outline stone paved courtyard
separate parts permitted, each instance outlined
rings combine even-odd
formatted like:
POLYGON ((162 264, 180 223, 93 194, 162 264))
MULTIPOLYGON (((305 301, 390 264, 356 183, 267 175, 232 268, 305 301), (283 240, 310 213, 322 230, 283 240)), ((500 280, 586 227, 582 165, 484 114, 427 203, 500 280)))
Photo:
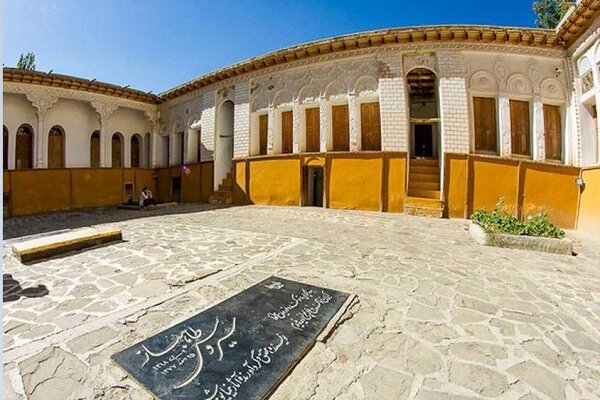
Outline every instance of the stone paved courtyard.
POLYGON ((4 399, 151 399, 150 395, 110 360, 112 354, 221 301, 271 275, 278 276, 353 293, 359 298, 328 337, 317 343, 274 394, 274 399, 523 399, 600 399, 600 241, 575 233, 568 234, 576 241, 577 257, 483 247, 472 243, 463 220, 438 220, 392 214, 301 208, 249 206, 217 209, 201 205, 187 205, 162 212, 90 211, 11 219, 4 222, 4 399), (112 226, 123 230, 124 242, 30 265, 22 265, 11 255, 10 244, 26 237, 88 225, 112 226))

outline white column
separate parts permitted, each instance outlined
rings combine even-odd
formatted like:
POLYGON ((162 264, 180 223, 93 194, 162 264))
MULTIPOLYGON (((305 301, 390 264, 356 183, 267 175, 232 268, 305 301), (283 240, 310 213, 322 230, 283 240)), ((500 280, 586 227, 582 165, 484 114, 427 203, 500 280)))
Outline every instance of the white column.
POLYGON ((406 110, 407 104, 403 72, 403 67, 402 58, 396 54, 377 56, 380 63, 379 86, 379 98, 381 114, 381 126, 382 150, 387 151, 408 151, 408 133, 407 114, 406 110))
POLYGON ((544 133, 545 127, 544 127, 543 104, 540 96, 535 94, 533 101, 533 126, 532 128, 533 132, 532 155, 534 160, 545 160, 545 140, 544 133))
POLYGON ((349 119, 350 143, 350 151, 354 152, 356 151, 360 151, 359 138, 360 133, 359 130, 359 120, 360 114, 359 112, 357 99, 355 94, 351 93, 348 97, 349 119))
POLYGON ((112 165, 110 146, 111 139, 107 131, 108 125, 108 121, 109 117, 105 115, 101 115, 100 122, 100 167, 111 167, 112 165))
POLYGON ((37 120, 38 124, 37 127, 37 131, 35 135, 34 150, 34 168, 45 168, 46 165, 47 153, 44 157, 44 136, 46 136, 44 127, 45 111, 38 110, 37 114, 37 120))
POLYGON ((274 153, 274 149, 275 121, 275 111, 272 105, 271 104, 268 108, 268 127, 267 150, 267 154, 272 154, 274 153))
POLYGON ((331 143, 331 140, 329 132, 329 114, 328 109, 329 105, 327 101, 323 96, 319 100, 320 127, 320 152, 328 152, 328 147, 332 149, 332 145, 328 146, 328 143, 331 143))
POLYGON ((302 130, 301 123, 300 113, 302 112, 299 103, 299 99, 294 99, 292 107, 293 131, 293 152, 298 153, 304 151, 306 148, 306 141, 305 137, 301 137, 302 130))
POLYGON ((190 163, 197 162, 197 152, 196 150, 198 145, 197 142, 197 135, 196 130, 191 128, 187 128, 184 134, 185 148, 185 158, 184 163, 188 164, 190 163))
POLYGON ((250 133, 250 109, 249 98, 250 94, 249 83, 248 81, 245 82, 240 82, 235 85, 234 125, 234 133, 233 144, 234 148, 233 155, 235 157, 245 157, 249 155, 250 133))
POLYGON ((158 120, 152 120, 153 126, 153 131, 151 135, 151 142, 150 144, 151 148, 150 152, 151 156, 151 160, 149 160, 149 164, 152 168, 156 168, 160 166, 159 150, 160 132, 160 125, 158 120))
POLYGON ((498 115, 500 138, 500 156, 510 156, 512 152, 511 147, 511 138, 510 115, 510 102, 507 93, 499 93, 498 100, 498 115))

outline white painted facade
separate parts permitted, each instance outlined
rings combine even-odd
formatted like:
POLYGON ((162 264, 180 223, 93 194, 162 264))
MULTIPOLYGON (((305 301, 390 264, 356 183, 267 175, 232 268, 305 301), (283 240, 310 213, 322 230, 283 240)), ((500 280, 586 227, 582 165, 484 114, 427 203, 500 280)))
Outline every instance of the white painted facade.
POLYGON ((34 168, 46 168, 48 133, 52 125, 62 126, 66 136, 65 167, 90 167, 90 139, 93 131, 101 131, 101 167, 111 167, 111 136, 118 131, 124 137, 124 167, 131 166, 130 147, 132 135, 139 135, 141 142, 141 167, 159 167, 204 161, 215 161, 215 188, 231 169, 233 159, 259 155, 259 116, 268 115, 268 155, 282 153, 281 114, 285 111, 293 111, 293 153, 306 152, 305 108, 319 107, 320 125, 320 151, 332 151, 331 106, 347 104, 349 109, 349 139, 351 152, 361 151, 361 103, 380 102, 381 151, 411 152, 411 129, 406 75, 416 68, 426 68, 436 75, 440 156, 446 153, 474 153, 473 97, 494 97, 496 106, 498 156, 511 157, 511 125, 509 103, 512 99, 529 102, 532 160, 545 161, 543 104, 560 106, 562 126, 562 164, 586 166, 600 164, 600 120, 593 117, 593 106, 600 103, 600 22, 597 21, 569 50, 490 43, 415 43, 387 45, 312 57, 266 68, 220 81, 159 104, 144 103, 106 95, 24 83, 4 82, 4 124, 8 132, 8 169, 15 169, 15 135, 20 126, 27 124, 34 132, 34 168))

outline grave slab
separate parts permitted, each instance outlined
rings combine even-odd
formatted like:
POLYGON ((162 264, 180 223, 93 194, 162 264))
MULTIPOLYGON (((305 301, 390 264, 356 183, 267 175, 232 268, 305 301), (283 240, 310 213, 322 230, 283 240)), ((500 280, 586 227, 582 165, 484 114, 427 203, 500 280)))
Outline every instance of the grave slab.
POLYGON ((350 296, 346 293, 275 277, 270 277, 236 295, 182 322, 113 355, 112 359, 140 384, 160 400, 183 399, 263 399, 269 396, 315 342, 319 335, 341 308, 350 296))

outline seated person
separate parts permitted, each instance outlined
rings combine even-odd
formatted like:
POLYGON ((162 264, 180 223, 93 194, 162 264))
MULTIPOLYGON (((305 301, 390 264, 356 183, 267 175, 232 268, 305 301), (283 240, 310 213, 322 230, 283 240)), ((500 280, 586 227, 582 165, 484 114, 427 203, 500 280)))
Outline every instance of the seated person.
POLYGON ((145 208, 149 206, 150 205, 156 205, 156 201, 153 199, 151 191, 149 190, 147 186, 144 186, 144 187, 140 195, 139 204, 139 206, 145 208))

